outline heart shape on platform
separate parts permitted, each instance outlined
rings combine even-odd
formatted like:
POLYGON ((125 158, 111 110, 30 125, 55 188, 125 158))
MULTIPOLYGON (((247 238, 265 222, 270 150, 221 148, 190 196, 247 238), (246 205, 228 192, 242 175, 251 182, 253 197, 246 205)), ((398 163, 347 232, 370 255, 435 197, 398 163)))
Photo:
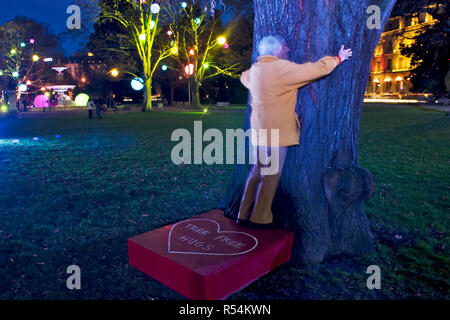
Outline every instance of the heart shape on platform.
POLYGON ((171 227, 168 238, 168 253, 189 254, 214 255, 218 256, 239 255, 247 253, 255 249, 258 244, 258 239, 248 233, 236 231, 221 231, 219 223, 211 219, 193 219, 176 223, 171 227))

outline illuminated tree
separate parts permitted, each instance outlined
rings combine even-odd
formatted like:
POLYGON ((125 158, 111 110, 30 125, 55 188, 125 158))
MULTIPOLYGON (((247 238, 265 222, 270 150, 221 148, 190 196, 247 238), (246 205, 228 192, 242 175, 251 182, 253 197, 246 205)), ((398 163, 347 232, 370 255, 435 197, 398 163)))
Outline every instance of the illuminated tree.
POLYGON ((43 58, 51 57, 55 58, 63 53, 55 35, 51 34, 46 26, 35 21, 24 17, 18 17, 13 20, 6 23, 0 26, 0 77, 5 86, 13 85, 16 90, 22 84, 32 84, 38 90, 53 72, 43 61, 43 58))
MULTIPOLYGON (((141 0, 101 0, 99 4, 100 8, 100 21, 116 21, 123 29, 126 33, 127 41, 133 45, 137 52, 139 68, 145 83, 145 103, 144 110, 151 110, 152 106, 152 78, 160 62, 176 52, 177 46, 176 42, 164 41, 155 41, 162 30, 160 26, 161 6, 165 5, 167 1, 156 2, 141 0)), ((108 49, 119 52, 125 56, 132 54, 128 46, 120 46, 108 49)), ((123 73, 128 73, 136 77, 141 76, 136 74, 131 70, 124 70, 123 73)))
POLYGON ((203 1, 199 0, 190 2, 180 1, 172 1, 165 7, 168 18, 168 25, 167 34, 171 37, 179 44, 177 54, 171 57, 173 68, 186 75, 186 66, 193 65, 193 74, 188 78, 192 85, 192 106, 200 106, 199 88, 204 80, 221 75, 232 77, 237 77, 241 70, 241 66, 236 56, 236 53, 231 50, 232 43, 229 39, 231 35, 235 19, 239 16, 236 16, 228 22, 228 29, 223 26, 223 16, 226 7, 222 4, 219 9, 214 1, 203 1))

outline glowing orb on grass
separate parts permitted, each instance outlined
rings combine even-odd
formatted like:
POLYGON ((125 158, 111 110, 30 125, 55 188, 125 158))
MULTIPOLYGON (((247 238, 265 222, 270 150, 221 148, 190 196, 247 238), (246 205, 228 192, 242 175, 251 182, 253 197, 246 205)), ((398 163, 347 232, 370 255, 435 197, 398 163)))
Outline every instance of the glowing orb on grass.
POLYGON ((44 108, 49 107, 50 102, 48 97, 45 95, 39 95, 35 97, 34 104, 36 108, 44 108))
POLYGON ((7 113, 8 109, 6 105, 2 105, 0 108, 1 112, 5 113, 6 111, 7 113))
POLYGON ((144 87, 144 80, 141 78, 133 78, 131 82, 131 86, 134 90, 139 91, 143 89, 144 87))
POLYGON ((83 107, 87 106, 88 102, 90 98, 87 94, 82 93, 82 94, 77 95, 75 99, 75 106, 83 107))

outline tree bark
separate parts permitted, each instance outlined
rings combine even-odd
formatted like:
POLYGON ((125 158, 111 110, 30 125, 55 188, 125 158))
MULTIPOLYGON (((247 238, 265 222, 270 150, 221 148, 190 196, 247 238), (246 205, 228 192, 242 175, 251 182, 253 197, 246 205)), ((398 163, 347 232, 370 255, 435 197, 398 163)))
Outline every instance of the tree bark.
POLYGON ((151 77, 146 79, 145 80, 144 97, 144 101, 143 112, 147 111, 151 111, 152 107, 152 81, 151 77))
POLYGON ((191 92, 192 106, 196 108, 200 108, 201 107, 199 91, 199 82, 194 78, 192 78, 191 87, 191 92))
MULTIPOLYGON (((358 168, 358 144, 359 126, 363 100, 370 69, 370 63, 376 46, 396 0, 341 0, 337 1, 325 0, 254 0, 255 8, 253 63, 257 57, 256 46, 261 38, 268 35, 279 35, 284 37, 290 49, 290 60, 297 63, 314 62, 326 55, 337 55, 342 44, 353 50, 353 56, 335 69, 333 73, 300 89, 296 109, 301 125, 300 145, 289 147, 284 169, 272 206, 274 221, 278 226, 295 232, 293 260, 303 263, 317 263, 328 257, 344 254, 354 255, 373 251, 373 240, 368 219, 362 208, 362 202, 373 194, 374 179, 368 170, 358 168), (372 15, 365 12, 370 5, 378 5, 381 10, 381 29, 368 29, 366 21, 372 15)), ((246 180, 250 169, 250 165, 236 165, 229 186, 219 207, 225 211, 225 216, 236 219, 246 180)), ((244 131, 250 127, 251 106, 248 106, 245 114, 244 131)))

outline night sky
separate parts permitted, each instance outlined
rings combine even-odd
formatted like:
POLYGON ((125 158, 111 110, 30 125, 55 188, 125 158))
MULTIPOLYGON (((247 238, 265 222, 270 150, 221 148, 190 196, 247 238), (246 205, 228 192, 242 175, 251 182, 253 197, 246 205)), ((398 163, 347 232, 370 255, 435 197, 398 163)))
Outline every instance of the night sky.
MULTIPOLYGON (((5 1, 1 1, 0 18, 0 24, 13 19, 19 15, 29 17, 41 22, 49 24, 53 32, 57 34, 66 30, 66 21, 69 15, 66 13, 67 7, 73 2, 70 0, 9 0, 5 1)), ((75 51, 80 49, 74 41, 68 41, 62 44, 66 55, 70 55, 75 51)))

